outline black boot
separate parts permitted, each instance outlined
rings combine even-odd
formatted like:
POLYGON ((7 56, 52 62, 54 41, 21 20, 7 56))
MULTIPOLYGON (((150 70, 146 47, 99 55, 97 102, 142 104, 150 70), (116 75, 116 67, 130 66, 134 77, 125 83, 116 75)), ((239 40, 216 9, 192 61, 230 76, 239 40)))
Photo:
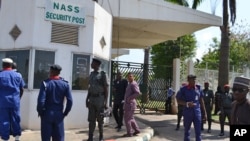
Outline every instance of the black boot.
POLYGON ((178 123, 177 126, 175 130, 178 131, 180 127, 180 125, 178 123))
POLYGON ((86 141, 93 141, 93 134, 89 134, 88 140, 86 141))
POLYGON ((104 141, 103 137, 103 133, 100 133, 99 136, 99 141, 104 141))

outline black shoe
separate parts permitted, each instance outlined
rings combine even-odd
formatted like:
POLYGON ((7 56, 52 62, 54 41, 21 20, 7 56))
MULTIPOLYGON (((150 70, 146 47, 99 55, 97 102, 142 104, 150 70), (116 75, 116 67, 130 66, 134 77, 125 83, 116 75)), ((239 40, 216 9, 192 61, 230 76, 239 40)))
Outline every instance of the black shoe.
POLYGON ((204 131, 204 128, 201 128, 201 131, 204 131))
POLYGON ((87 139, 87 141, 93 141, 93 139, 89 139, 91 138, 87 139))
POLYGON ((126 134, 122 135, 122 137, 130 137, 134 136, 129 134, 126 134))
POLYGON ((207 133, 211 133, 211 129, 209 129, 208 128, 207 133))
POLYGON ((177 128, 174 130, 178 131, 179 129, 179 127, 175 127, 177 128))
POLYGON ((117 132, 120 132, 121 130, 121 128, 117 128, 117 132))
POLYGON ((99 135, 99 141, 104 141, 103 136, 104 135, 99 135))
POLYGON ((135 136, 141 132, 139 131, 135 131, 133 134, 133 136, 135 136))
POLYGON ((220 133, 219 136, 224 136, 224 133, 220 133))

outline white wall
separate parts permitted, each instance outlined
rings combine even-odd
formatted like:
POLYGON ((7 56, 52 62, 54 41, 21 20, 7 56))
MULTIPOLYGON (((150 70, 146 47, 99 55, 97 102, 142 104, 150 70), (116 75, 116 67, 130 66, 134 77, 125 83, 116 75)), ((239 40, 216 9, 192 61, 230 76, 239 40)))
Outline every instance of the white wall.
MULTIPOLYGON (((51 36, 51 22, 45 20, 45 0, 4 0, 2 3, 2 7, 0 13, 0 51, 3 50, 27 49, 27 48, 31 49, 29 73, 29 81, 28 89, 25 89, 24 94, 21 100, 21 124, 23 129, 31 129, 35 130, 40 129, 40 120, 37 114, 36 110, 37 98, 39 91, 38 89, 32 89, 33 85, 34 68, 35 49, 40 49, 44 50, 55 51, 55 63, 61 65, 63 68, 60 75, 68 81, 71 86, 73 53, 90 55, 90 57, 97 56, 104 59, 109 60, 111 59, 112 16, 97 4, 91 0, 62 0, 69 3, 78 4, 85 8, 86 26, 79 26, 79 46, 63 44, 53 43, 50 42, 51 36), (15 42, 9 34, 10 30, 15 26, 13 25, 18 25, 22 32, 15 42), (102 48, 99 41, 104 36, 107 45, 102 48)), ((72 90, 73 100, 73 105, 72 110, 65 119, 65 129, 74 128, 81 128, 88 127, 88 123, 87 119, 88 111, 85 104, 87 94, 87 90, 72 90)))

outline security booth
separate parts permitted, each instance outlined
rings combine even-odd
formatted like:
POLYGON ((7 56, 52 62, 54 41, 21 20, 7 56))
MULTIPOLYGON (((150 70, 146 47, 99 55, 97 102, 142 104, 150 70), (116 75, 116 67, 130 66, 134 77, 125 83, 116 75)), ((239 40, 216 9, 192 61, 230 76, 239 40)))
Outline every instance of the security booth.
POLYGON ((26 84, 24 94, 21 100, 21 124, 23 129, 40 129, 40 121, 36 111, 37 98, 42 80, 48 78, 49 69, 52 64, 58 64, 63 67, 60 76, 67 80, 72 89, 73 103, 72 110, 65 119, 65 128, 80 128, 88 126, 87 117, 88 111, 85 105, 85 99, 87 95, 88 79, 91 69, 90 64, 93 58, 99 58, 102 62, 102 70, 109 72, 109 63, 111 51, 112 16, 96 3, 88 0, 81 1, 53 0, 8 0, 2 2, 0 13, 0 59, 7 57, 12 58, 17 64, 17 70, 21 73, 26 84))
POLYGON ((221 26, 221 18, 216 16, 197 11, 184 7, 171 4, 162 0, 122 0, 115 0, 102 1, 84 0, 2 0, 0 8, 0 59, 7 57, 12 58, 17 64, 17 68, 25 80, 26 86, 21 102, 21 124, 23 129, 31 129, 35 130, 40 128, 40 120, 37 115, 36 108, 36 103, 40 85, 42 80, 46 79, 48 75, 49 66, 53 64, 59 64, 62 68, 60 76, 67 80, 71 87, 73 96, 73 109, 65 119, 65 129, 76 128, 83 128, 88 126, 87 116, 88 112, 85 103, 87 93, 88 77, 91 71, 90 64, 93 57, 102 60, 102 70, 106 71, 109 77, 111 76, 110 71, 110 63, 113 49, 117 49, 117 56, 127 48, 143 48, 168 40, 173 40, 182 35, 189 34, 201 29, 211 26, 221 26))

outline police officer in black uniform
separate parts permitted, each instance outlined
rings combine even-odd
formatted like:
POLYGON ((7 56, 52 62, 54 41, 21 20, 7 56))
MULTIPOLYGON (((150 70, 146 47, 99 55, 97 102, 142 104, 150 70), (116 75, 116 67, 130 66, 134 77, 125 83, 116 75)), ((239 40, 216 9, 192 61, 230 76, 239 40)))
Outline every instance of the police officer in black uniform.
POLYGON ((224 136, 224 126, 226 117, 228 118, 229 124, 230 126, 231 120, 231 115, 232 103, 234 99, 233 100, 233 96, 231 92, 230 91, 230 85, 226 84, 225 86, 224 84, 224 92, 221 94, 220 99, 220 114, 219 119, 220 121, 221 131, 219 135, 220 136, 224 136))
POLYGON ((122 73, 118 71, 117 74, 117 78, 114 80, 113 85, 114 98, 113 109, 113 113, 116 123, 117 123, 117 127, 116 127, 118 132, 120 131, 123 124, 123 114, 124 110, 123 109, 124 97, 127 85, 128 85, 128 81, 127 80, 122 78, 122 73))
MULTIPOLYGON (((206 82, 204 84, 203 95, 204 93, 204 101, 207 115, 208 127, 208 128, 207 132, 210 133, 211 133, 211 129, 212 117, 211 113, 213 108, 214 99, 214 95, 213 90, 210 90, 209 88, 209 84, 210 83, 206 82)), ((204 130, 203 125, 204 123, 202 122, 201 130, 204 130)))
POLYGON ((102 141, 103 141, 103 129, 104 119, 103 112, 104 114, 104 109, 107 108, 108 88, 109 83, 105 72, 99 70, 101 63, 101 61, 97 59, 93 59, 91 65, 91 67, 93 70, 90 75, 89 79, 89 83, 88 94, 86 100, 86 106, 89 110, 88 114, 89 128, 89 136, 88 141, 93 141, 93 135, 96 125, 96 121, 98 122, 99 134, 99 140, 102 141))

